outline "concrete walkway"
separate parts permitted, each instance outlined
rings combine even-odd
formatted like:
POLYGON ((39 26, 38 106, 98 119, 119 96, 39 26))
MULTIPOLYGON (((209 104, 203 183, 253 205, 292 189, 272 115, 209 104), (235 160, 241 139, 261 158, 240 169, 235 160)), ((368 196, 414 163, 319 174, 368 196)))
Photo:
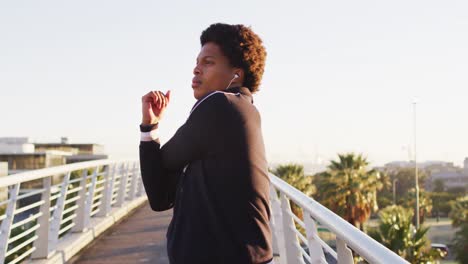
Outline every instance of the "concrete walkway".
POLYGON ((166 251, 166 231, 172 217, 172 210, 161 212, 155 212, 151 210, 148 203, 139 208, 130 216, 119 224, 112 228, 101 237, 96 240, 91 246, 83 251, 78 257, 71 261, 71 263, 78 264, 93 264, 120 263, 124 264, 135 263, 148 263, 165 264, 169 263, 166 251))

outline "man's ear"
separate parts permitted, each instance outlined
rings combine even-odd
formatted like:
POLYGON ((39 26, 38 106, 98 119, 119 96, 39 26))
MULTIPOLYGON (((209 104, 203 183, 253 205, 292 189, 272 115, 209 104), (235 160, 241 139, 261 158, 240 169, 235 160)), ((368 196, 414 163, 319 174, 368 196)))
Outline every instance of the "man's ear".
POLYGON ((236 68, 234 72, 234 74, 236 74, 240 77, 236 78, 236 81, 241 81, 243 84, 244 80, 244 70, 241 68, 236 68))

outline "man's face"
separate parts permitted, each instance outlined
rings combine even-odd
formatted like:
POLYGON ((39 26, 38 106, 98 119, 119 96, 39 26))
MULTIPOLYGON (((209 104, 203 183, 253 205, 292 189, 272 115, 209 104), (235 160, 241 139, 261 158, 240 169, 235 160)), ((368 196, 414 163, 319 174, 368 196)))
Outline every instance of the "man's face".
POLYGON ((199 54, 196 60, 196 65, 193 71, 194 75, 195 75, 192 81, 192 87, 194 92, 194 96, 197 100, 201 98, 205 95, 213 91, 226 89, 232 79, 235 72, 233 67, 229 63, 228 59, 222 52, 219 46, 211 41, 203 45, 199 54))

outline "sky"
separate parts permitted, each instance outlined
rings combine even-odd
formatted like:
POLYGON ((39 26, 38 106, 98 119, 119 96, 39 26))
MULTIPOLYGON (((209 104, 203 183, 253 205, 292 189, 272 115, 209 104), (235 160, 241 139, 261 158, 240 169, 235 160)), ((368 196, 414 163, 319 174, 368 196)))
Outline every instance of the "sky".
POLYGON ((63 135, 69 137, 71 143, 96 143, 104 145, 111 158, 138 159, 139 129, 141 118, 141 97, 151 90, 172 90, 172 100, 160 125, 161 141, 166 142, 185 121, 195 101, 191 86, 196 57, 200 49, 199 37, 202 31, 212 23, 246 24, 262 38, 268 54, 262 83, 253 100, 262 117, 262 128, 268 160, 272 162, 327 162, 339 153, 352 152, 364 154, 373 165, 381 165, 391 161, 410 159, 414 152, 414 123, 416 123, 416 151, 418 160, 445 160, 460 165, 468 153, 468 1, 219 1, 10 1, 0 0, 0 137, 26 136, 35 142, 58 142, 63 135), (415 119, 413 101, 417 99, 415 119))

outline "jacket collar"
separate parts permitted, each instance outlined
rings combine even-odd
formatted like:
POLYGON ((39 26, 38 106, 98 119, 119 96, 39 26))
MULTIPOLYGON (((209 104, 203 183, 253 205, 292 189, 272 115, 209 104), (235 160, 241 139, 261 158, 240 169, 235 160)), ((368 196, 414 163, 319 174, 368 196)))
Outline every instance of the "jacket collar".
MULTIPOLYGON (((250 98, 251 103, 253 104, 253 98, 252 94, 248 88, 246 87, 236 86, 238 87, 230 87, 224 90, 220 91, 221 92, 235 93, 235 94, 239 93, 246 96, 250 98)), ((213 92, 207 94, 198 100, 197 101, 192 108, 192 110, 207 97, 214 93, 218 91, 213 91, 213 92)))
POLYGON ((246 87, 242 87, 238 86, 240 87, 231 87, 226 89, 225 92, 234 93, 239 93, 246 96, 250 98, 251 103, 253 103, 253 98, 252 94, 248 88, 246 87))
POLYGON ((250 101, 253 105, 253 97, 250 91, 247 87, 231 87, 221 91, 214 91, 204 96, 197 101, 192 108, 190 113, 192 113, 197 106, 208 97, 214 93, 219 92, 224 92, 237 94, 241 94, 247 96, 250 100, 250 101))

